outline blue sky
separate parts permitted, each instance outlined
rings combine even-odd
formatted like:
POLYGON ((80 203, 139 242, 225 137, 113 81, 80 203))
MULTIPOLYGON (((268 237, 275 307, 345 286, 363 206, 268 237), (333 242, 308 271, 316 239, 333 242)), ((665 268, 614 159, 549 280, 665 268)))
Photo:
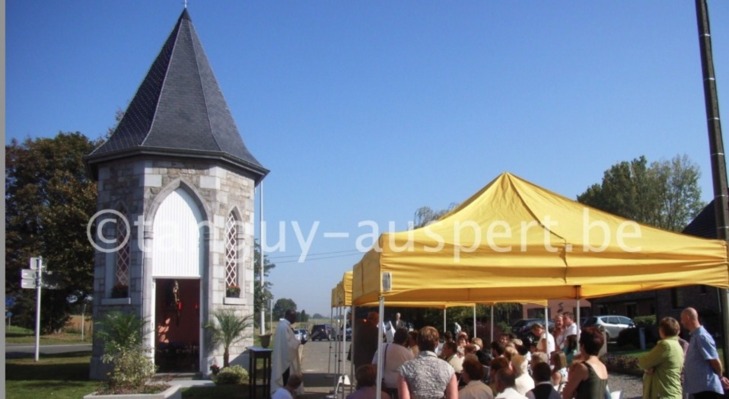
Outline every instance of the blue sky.
MULTIPOLYGON (((287 249, 268 253, 277 266, 270 276, 276 298, 289 297, 309 313, 329 313, 330 290, 362 255, 357 250, 357 238, 378 229, 405 229, 419 206, 441 209, 467 198, 505 170, 572 199, 599 180, 611 165, 643 155, 653 162, 685 154, 700 166, 704 201, 713 197, 695 11, 692 1, 396 1, 288 1, 270 2, 189 0, 188 11, 247 148, 272 172, 264 181, 264 212, 270 244, 285 236, 287 249), (305 251, 297 242, 295 225, 312 244, 305 251)), ((115 111, 125 109, 183 9, 182 0, 61 2, 6 0, 6 144, 13 138, 52 136, 61 131, 79 131, 92 138, 101 137, 114 122, 115 111)), ((729 2, 709 1, 714 55, 720 102, 729 100, 729 2)))

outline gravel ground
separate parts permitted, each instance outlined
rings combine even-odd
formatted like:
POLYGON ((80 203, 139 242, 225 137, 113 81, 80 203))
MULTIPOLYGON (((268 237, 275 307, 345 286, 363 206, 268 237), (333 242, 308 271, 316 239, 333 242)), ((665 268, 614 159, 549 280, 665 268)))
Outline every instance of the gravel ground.
POLYGON ((643 378, 631 375, 614 373, 610 373, 609 376, 608 386, 611 391, 622 391, 623 394, 622 399, 638 399, 642 398, 642 379, 643 378))

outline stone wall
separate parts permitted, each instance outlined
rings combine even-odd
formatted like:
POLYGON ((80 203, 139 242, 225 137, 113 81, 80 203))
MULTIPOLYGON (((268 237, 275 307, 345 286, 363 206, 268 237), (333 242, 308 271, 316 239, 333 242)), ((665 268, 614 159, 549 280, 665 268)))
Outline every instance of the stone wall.
MULTIPOLYGON (((203 239, 206 244, 201 287, 203 300, 200 307, 204 324, 215 310, 221 308, 232 308, 242 316, 253 313, 253 292, 254 198, 255 182, 250 176, 217 163, 197 160, 139 159, 132 158, 101 165, 98 170, 98 210, 125 210, 131 226, 131 252, 129 298, 117 299, 110 298, 112 278, 106 274, 114 269, 107 265, 113 261, 114 257, 97 250, 95 261, 94 286, 94 317, 97 321, 103 313, 113 309, 131 309, 147 319, 153 315, 154 305, 152 278, 149 274, 152 269, 152 253, 141 248, 152 248, 154 215, 161 203, 168 194, 179 188, 186 190, 197 202, 207 228, 203 239), (241 298, 225 298, 225 229, 227 217, 232 210, 239 216, 239 242, 243 244, 239 254, 238 278, 241 289, 241 298)), ((206 373, 214 362, 222 366, 222 348, 217 349, 201 347, 202 360, 200 371, 206 373)), ((91 378, 103 378, 99 360, 103 350, 101 343, 94 341, 91 370, 91 378)), ((247 338, 230 349, 232 361, 240 362, 246 346, 252 345, 252 338, 247 338)), ((154 345, 154 320, 150 321, 145 340, 150 346, 154 345)), ((109 223, 103 228, 104 237, 114 236, 115 225, 109 223)))

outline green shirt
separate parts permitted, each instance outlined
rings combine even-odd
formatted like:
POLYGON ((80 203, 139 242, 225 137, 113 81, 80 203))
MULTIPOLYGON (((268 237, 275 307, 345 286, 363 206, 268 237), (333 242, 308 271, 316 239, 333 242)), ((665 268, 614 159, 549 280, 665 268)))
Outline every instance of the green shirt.
POLYGON ((643 381, 643 399, 665 398, 674 399, 682 399, 681 373, 684 360, 684 353, 678 341, 678 337, 674 336, 659 341, 651 351, 638 359, 640 367, 645 370, 653 370, 653 374, 645 373, 643 381))

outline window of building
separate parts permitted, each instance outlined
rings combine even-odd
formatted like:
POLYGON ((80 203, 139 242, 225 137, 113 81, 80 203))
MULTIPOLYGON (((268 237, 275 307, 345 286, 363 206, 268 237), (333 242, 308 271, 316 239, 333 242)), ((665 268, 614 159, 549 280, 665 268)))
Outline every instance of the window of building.
POLYGON ((683 289, 679 288, 675 288, 671 289, 671 299, 672 307, 675 309, 681 308, 685 307, 684 293, 683 289))
POLYGON ((238 253, 239 245, 238 239, 239 233, 239 223, 233 212, 231 212, 228 217, 226 222, 225 261, 226 288, 228 296, 239 296, 230 294, 239 294, 240 292, 238 281, 239 251, 238 253))
POLYGON ((116 225, 116 248, 117 248, 114 265, 114 280, 111 295, 112 298, 124 298, 129 296, 130 269, 131 257, 130 245, 131 239, 127 236, 131 233, 127 229, 127 223, 123 216, 117 216, 116 225))

